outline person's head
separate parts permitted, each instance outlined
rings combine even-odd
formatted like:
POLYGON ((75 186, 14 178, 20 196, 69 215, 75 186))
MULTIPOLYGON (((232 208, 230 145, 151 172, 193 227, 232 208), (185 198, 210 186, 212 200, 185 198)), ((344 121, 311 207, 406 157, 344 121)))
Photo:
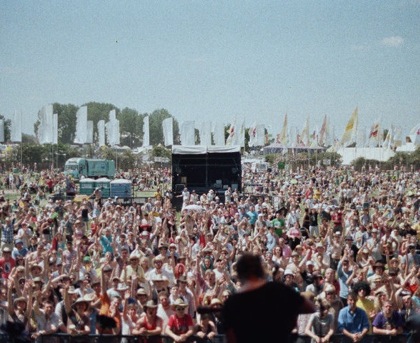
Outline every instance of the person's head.
POLYGON ((364 281, 359 281, 353 286, 353 290, 358 296, 359 297, 363 299, 364 298, 370 295, 371 291, 370 284, 364 281))
POLYGON ((294 284, 293 283, 295 279, 295 275, 294 272, 290 269, 286 269, 284 272, 284 283, 288 285, 294 284))
POLYGON ((148 295, 144 288, 139 288, 137 291, 136 296, 137 299, 141 304, 145 304, 146 303, 148 299, 148 295))
POLYGON ((139 257, 140 256, 134 255, 132 257, 131 255, 129 262, 130 260, 130 265, 134 268, 136 268, 138 265, 140 260, 139 257))
POLYGON ((241 256, 236 264, 236 269, 238 277, 242 284, 248 280, 253 279, 263 279, 265 276, 264 268, 263 268, 260 256, 251 254, 250 253, 246 253, 241 256))
POLYGON ((168 294, 165 292, 160 292, 159 295, 159 299, 160 305, 161 303, 163 307, 166 308, 170 305, 169 300, 168 294))
POLYGON ((11 255, 11 249, 8 247, 4 247, 2 250, 2 255, 6 260, 9 259, 10 259, 11 255))
POLYGON ((188 306, 181 298, 177 298, 172 305, 175 312, 176 316, 181 318, 185 316, 186 311, 185 311, 188 306))
POLYGON ((350 309, 350 310, 354 311, 356 307, 357 298, 357 294, 353 292, 350 292, 347 297, 347 303, 350 309))
POLYGON ((323 278, 322 274, 317 271, 314 271, 312 275, 314 284, 318 286, 322 283, 323 279, 323 278))
POLYGON ((317 306, 319 310, 321 317, 324 317, 328 312, 331 306, 329 301, 326 299, 321 299, 317 301, 317 306))
POLYGON ((330 284, 328 284, 325 288, 325 295, 327 300, 331 302, 335 297, 336 295, 336 290, 334 286, 330 284))
POLYGON ((382 306, 384 314, 388 317, 390 315, 391 315, 393 309, 393 305, 391 301, 387 300, 385 302, 384 300, 383 306, 382 306))
POLYGON ((385 269, 384 264, 380 262, 376 262, 373 267, 375 274, 380 275, 382 275, 383 274, 385 269))
POLYGON ((144 310, 146 313, 146 315, 154 317, 155 315, 156 317, 157 309, 157 304, 152 300, 148 300, 143 306, 144 310))
POLYGON ((27 305, 27 301, 25 297, 19 297, 14 300, 14 308, 17 310, 23 311, 25 310, 27 305))
POLYGON ((335 279, 335 271, 331 268, 327 268, 325 272, 325 280, 328 282, 333 283, 335 279))
POLYGON ((349 260, 347 259, 343 259, 342 264, 342 268, 346 273, 349 269, 349 265, 350 267, 349 260))
POLYGON ((83 298, 79 298, 74 302, 73 307, 78 313, 82 313, 86 312, 89 306, 89 302, 85 299, 83 298))

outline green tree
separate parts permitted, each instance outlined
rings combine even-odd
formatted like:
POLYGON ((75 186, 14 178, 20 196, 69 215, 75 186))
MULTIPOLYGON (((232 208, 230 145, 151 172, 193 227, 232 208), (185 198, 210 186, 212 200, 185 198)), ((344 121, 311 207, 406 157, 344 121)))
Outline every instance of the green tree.
POLYGON ((131 148, 139 146, 143 136, 143 116, 139 114, 135 109, 124 108, 119 115, 118 119, 120 122, 120 133, 121 137, 120 142, 122 146, 128 146, 131 148))
POLYGON ((57 113, 58 117, 58 142, 66 144, 73 144, 75 136, 76 126, 76 115, 78 107, 72 104, 62 105, 63 104, 54 103, 53 106, 54 113, 57 113))
POLYGON ((166 148, 161 144, 157 144, 159 145, 154 146, 152 150, 151 155, 153 157, 165 157, 171 159, 171 150, 166 148))
MULTIPOLYGON (((173 116, 165 109, 159 109, 161 110, 156 110, 151 114, 149 119, 150 139, 150 144, 154 146, 160 144, 164 144, 163 131, 162 124, 163 120, 173 116)), ((179 137, 179 127, 178 122, 174 119, 173 127, 174 129, 174 137, 179 137)))
POLYGON ((123 169, 124 171, 135 168, 137 163, 137 158, 131 151, 127 150, 121 153, 118 153, 118 163, 120 167, 120 169, 123 169))
POLYGON ((11 121, 10 119, 6 119, 3 115, 0 115, 0 120, 4 120, 4 141, 6 142, 10 141, 11 137, 11 121))
MULTIPOLYGON (((76 128, 76 115, 78 107, 72 104, 62 105, 64 104, 53 103, 53 112, 58 114, 58 142, 69 144, 73 144, 76 128)), ((40 124, 40 118, 34 124, 34 131, 36 136, 38 136, 38 131, 40 124)), ((38 118, 39 118, 40 112, 38 112, 38 118)))
POLYGON ((84 105, 87 106, 88 118, 88 120, 94 121, 93 122, 94 141, 96 141, 98 136, 97 124, 99 120, 104 120, 106 124, 109 120, 109 113, 110 111, 115 109, 117 118, 120 111, 115 105, 106 103, 89 102, 84 105))

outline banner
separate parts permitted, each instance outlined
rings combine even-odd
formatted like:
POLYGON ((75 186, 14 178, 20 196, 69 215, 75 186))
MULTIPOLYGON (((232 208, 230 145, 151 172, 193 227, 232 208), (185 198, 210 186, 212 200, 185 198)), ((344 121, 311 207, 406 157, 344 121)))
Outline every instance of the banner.
POLYGON ((0 119, 0 141, 2 144, 5 140, 5 129, 4 120, 2 119, 0 119))
POLYGON ((180 130, 181 141, 181 145, 186 146, 195 145, 195 122, 193 121, 187 121, 182 123, 180 130))
POLYGON ((210 146, 211 144, 211 129, 212 125, 211 122, 207 121, 203 121, 205 122, 201 122, 198 128, 200 140, 200 145, 206 146, 210 146))
POLYGON ((87 110, 87 106, 83 106, 78 109, 78 110, 76 114, 76 129, 74 141, 75 144, 85 144, 87 140, 87 117, 88 115, 87 110))
POLYGON ((99 120, 97 124, 98 136, 98 142, 99 146, 105 146, 105 121, 103 120, 99 120))
POLYGON ((162 121, 163 134, 164 138, 164 145, 167 146, 172 146, 173 144, 173 118, 171 117, 169 118, 167 118, 162 121))
POLYGON ((288 142, 288 117, 286 112, 286 115, 285 115, 282 129, 280 133, 277 137, 277 143, 279 143, 285 146, 287 146, 288 142))
POLYGON ((150 133, 149 120, 149 116, 145 116, 143 120, 143 142, 142 146, 145 147, 151 146, 150 145, 150 133))
POLYGON ((54 128, 53 119, 53 106, 54 105, 50 104, 45 106, 39 111, 38 115, 40 122, 40 124, 38 128, 38 139, 40 144, 49 144, 53 142, 53 132, 54 128))
POLYGON ((57 113, 53 113, 52 118, 52 135, 51 133, 52 139, 52 144, 58 144, 58 115, 57 113))
POLYGON ((355 134, 357 129, 358 121, 358 108, 356 107, 351 116, 345 128, 342 138, 340 142, 342 146, 346 146, 351 144, 354 143, 355 139, 355 134))
POLYGON ((87 122, 87 130, 86 143, 88 144, 92 144, 93 142, 93 138, 94 128, 93 121, 89 120, 87 122))
POLYGON ((22 113, 19 111, 15 111, 14 116, 14 120, 13 120, 11 125, 12 127, 12 134, 11 141, 14 142, 22 142, 22 113))
POLYGON ((219 123, 215 123, 212 129, 213 137, 214 144, 217 146, 224 146, 225 144, 225 128, 223 123, 217 122, 219 123))

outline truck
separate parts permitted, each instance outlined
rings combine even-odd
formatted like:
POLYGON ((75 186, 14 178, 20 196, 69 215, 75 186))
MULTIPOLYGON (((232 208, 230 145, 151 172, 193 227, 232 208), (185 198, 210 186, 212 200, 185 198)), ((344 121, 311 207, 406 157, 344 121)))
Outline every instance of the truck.
POLYGON ((79 180, 82 178, 91 178, 95 179, 99 178, 104 177, 111 179, 115 177, 115 160, 98 159, 78 158, 71 158, 66 161, 64 168, 65 175, 70 176, 75 180, 79 180))

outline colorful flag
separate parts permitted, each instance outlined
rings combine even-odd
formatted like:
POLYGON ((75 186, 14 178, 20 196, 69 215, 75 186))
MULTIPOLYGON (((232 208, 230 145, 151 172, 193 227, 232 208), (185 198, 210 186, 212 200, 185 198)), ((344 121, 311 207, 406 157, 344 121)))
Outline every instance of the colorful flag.
POLYGON ((340 143, 341 143, 342 147, 353 143, 354 141, 355 131, 356 133, 358 122, 358 108, 356 107, 351 116, 346 126, 340 143))
POLYGON ((278 138, 278 142, 284 145, 287 145, 288 141, 288 122, 287 113, 285 114, 282 130, 279 137, 278 138))

